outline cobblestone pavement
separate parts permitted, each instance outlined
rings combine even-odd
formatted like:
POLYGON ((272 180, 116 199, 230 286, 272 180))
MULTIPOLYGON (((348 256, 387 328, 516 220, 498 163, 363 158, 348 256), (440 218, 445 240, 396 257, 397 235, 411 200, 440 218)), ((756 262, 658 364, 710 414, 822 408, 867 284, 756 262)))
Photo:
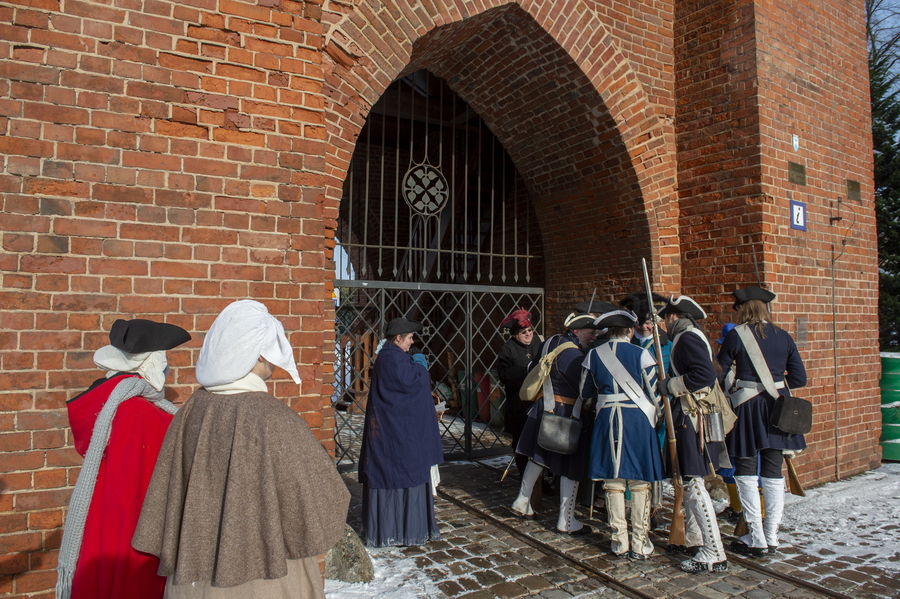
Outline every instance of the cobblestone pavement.
MULTIPOLYGON (((443 494, 483 511, 537 540, 546 543, 633 588, 654 597, 676 597, 688 599, 714 599, 730 597, 753 599, 819 597, 815 592, 743 567, 731 560, 727 573, 686 574, 677 569, 677 563, 685 557, 668 555, 660 549, 666 539, 656 537, 657 551, 648 561, 634 562, 614 557, 609 551, 609 530, 604 522, 589 519, 586 506, 579 508, 578 518, 593 527, 594 533, 580 538, 572 538, 555 533, 558 497, 546 495, 534 521, 514 518, 507 507, 517 492, 519 481, 513 474, 501 483, 497 471, 472 463, 463 462, 442 465, 440 490, 443 494)), ((436 499, 436 513, 443 539, 422 546, 403 548, 401 553, 415 559, 417 565, 434 581, 445 596, 472 599, 510 598, 547 599, 624 597, 621 593, 608 588, 599 577, 556 556, 543 553, 500 527, 481 519, 443 497, 436 499)), ((818 584, 857 599, 877 599, 900 596, 900 583, 880 572, 856 566, 854 558, 818 558, 806 555, 795 548, 784 547, 779 556, 758 562, 775 570, 818 584)), ((358 532, 361 490, 353 475, 345 477, 354 495, 349 522, 358 532)), ((727 541, 732 527, 722 524, 723 538, 727 541)))

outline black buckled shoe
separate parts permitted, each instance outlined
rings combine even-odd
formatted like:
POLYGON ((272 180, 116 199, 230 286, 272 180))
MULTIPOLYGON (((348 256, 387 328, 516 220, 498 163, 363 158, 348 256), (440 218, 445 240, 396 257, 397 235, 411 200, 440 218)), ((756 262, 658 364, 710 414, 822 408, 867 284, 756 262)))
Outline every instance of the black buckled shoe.
POLYGON ((742 541, 738 540, 730 542, 729 549, 734 552, 743 555, 757 558, 762 557, 767 554, 769 550, 768 547, 764 548, 751 547, 742 541))
POLYGON ((690 560, 685 560, 679 564, 679 568, 683 571, 694 574, 694 573, 711 572, 727 572, 728 568, 727 560, 710 564, 709 563, 699 562, 692 559, 690 560))
POLYGON ((698 554, 702 546, 695 546, 687 547, 683 545, 679 545, 669 544, 666 548, 667 553, 673 553, 686 555, 693 558, 698 554))
POLYGON ((625 557, 630 560, 634 561, 638 561, 647 560, 649 557, 649 555, 644 555, 631 550, 625 553, 625 557))
POLYGON ((557 529, 557 532, 561 534, 576 537, 586 536, 592 532, 592 528, 587 525, 583 525, 580 529, 571 532, 563 531, 557 529))

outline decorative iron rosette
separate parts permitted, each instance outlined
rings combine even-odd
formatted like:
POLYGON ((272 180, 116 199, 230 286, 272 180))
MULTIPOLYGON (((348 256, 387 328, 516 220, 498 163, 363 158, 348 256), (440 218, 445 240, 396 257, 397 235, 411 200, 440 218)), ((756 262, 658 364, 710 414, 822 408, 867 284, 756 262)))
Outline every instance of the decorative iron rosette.
POLYGON ((449 198, 449 187, 443 174, 436 168, 427 164, 412 166, 403 177, 403 194, 410 207, 418 213, 427 216, 437 215, 445 206, 449 198))

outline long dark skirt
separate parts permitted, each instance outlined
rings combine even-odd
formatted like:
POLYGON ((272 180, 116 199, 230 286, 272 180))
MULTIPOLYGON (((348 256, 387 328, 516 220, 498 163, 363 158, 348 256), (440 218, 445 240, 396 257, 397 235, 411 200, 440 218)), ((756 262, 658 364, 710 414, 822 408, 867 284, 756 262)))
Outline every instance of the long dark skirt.
MULTIPOLYGON (((585 475, 592 425, 592 421, 583 408, 581 415, 581 433, 578 447, 574 453, 569 455, 548 451, 538 445, 537 440, 541 420, 544 412, 542 400, 537 400, 529 413, 516 449, 517 453, 527 456, 539 464, 546 467, 554 474, 578 481, 585 475)), ((563 416, 571 416, 574 406, 555 402, 554 413, 563 416)))
POLYGON ((798 450, 806 448, 805 437, 801 434, 789 435, 782 432, 768 423, 776 401, 764 394, 760 394, 739 405, 735 410, 737 420, 734 427, 727 437, 726 442, 730 456, 735 458, 754 457, 763 449, 784 449, 798 450))
MULTIPOLYGON (((722 443, 706 443, 701 451, 700 439, 690 419, 682 410, 681 401, 672 401, 672 411, 680 476, 697 476, 704 477, 711 473, 710 463, 716 467, 722 443)), ((665 462, 667 476, 672 476, 671 467, 671 461, 666 455, 665 462)))
POLYGON ((363 485, 362 515, 362 536, 366 545, 372 547, 399 546, 415 546, 439 539, 440 535, 434 514, 434 504, 431 488, 431 482, 427 482, 419 486, 405 489, 370 489, 367 485, 363 485))

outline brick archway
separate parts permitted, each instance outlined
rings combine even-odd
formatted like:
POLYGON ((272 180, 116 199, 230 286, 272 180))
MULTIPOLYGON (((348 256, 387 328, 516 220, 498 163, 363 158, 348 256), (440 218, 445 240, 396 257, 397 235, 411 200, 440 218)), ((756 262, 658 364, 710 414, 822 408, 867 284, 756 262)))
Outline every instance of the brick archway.
POLYGON ((423 67, 441 77, 479 113, 510 154, 528 184, 545 240, 548 300, 563 306, 598 285, 605 296, 638 285, 640 256, 649 255, 665 286, 679 285, 674 146, 671 103, 658 101, 671 92, 671 80, 640 76, 633 67, 635 54, 626 52, 610 30, 611 17, 589 10, 580 11, 575 0, 557 2, 551 15, 543 2, 487 3, 487 10, 468 0, 448 0, 436 18, 418 13, 402 0, 381 3, 361 2, 349 13, 326 12, 337 5, 326 4, 325 55, 325 87, 328 140, 326 196, 327 214, 336 214, 343 181, 355 143, 370 108, 393 79, 423 67))

